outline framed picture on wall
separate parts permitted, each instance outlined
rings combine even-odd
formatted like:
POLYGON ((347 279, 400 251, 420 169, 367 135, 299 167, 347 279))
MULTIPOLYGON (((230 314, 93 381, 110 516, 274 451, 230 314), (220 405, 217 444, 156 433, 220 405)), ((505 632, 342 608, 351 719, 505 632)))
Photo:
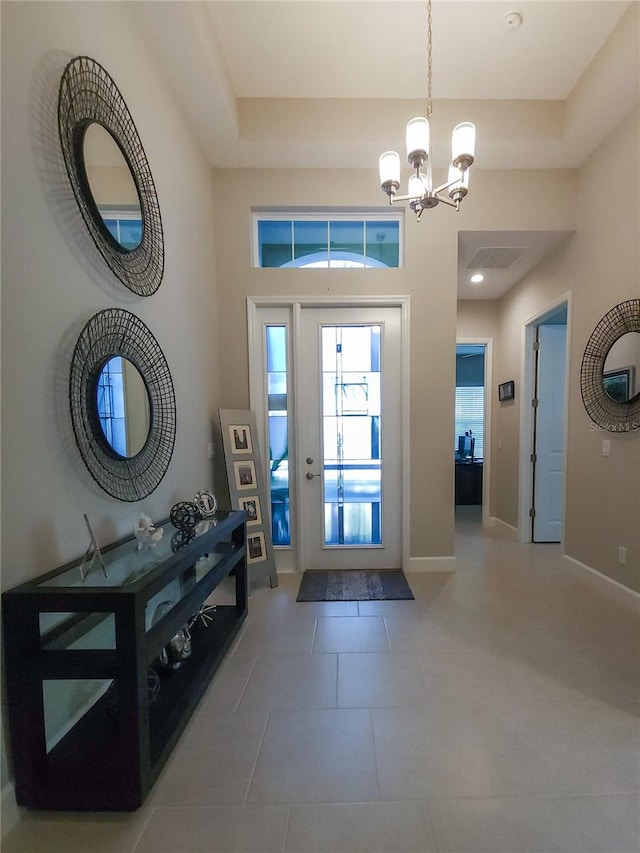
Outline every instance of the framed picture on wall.
POLYGON ((247 511, 247 526, 262 525, 262 515, 260 503, 260 499, 258 495, 251 495, 253 496, 242 497, 239 499, 240 509, 247 511))
POLYGON ((504 383, 498 385, 498 398, 500 402, 506 401, 514 399, 515 395, 515 380, 511 380, 504 383))
POLYGON ((234 454, 253 454, 253 447, 250 426, 246 424, 237 425, 236 424, 228 426, 232 452, 234 454))

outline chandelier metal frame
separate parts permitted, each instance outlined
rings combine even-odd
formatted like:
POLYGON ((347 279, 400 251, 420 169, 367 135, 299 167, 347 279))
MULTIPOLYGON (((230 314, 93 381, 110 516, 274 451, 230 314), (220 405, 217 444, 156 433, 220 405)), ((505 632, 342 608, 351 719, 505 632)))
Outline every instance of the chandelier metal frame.
POLYGON ((427 37, 428 85, 426 118, 414 118, 408 123, 406 136, 408 162, 415 171, 409 181, 409 192, 405 195, 397 195, 400 185, 400 158, 396 151, 386 151, 379 157, 379 166, 381 187, 388 197, 390 205, 407 201, 419 220, 423 211, 437 206, 441 202, 459 211, 461 200, 468 194, 469 180, 469 170, 474 161, 475 149, 475 126, 469 122, 463 122, 455 127, 452 134, 452 158, 447 181, 432 189, 432 162, 430 146, 429 120, 432 114, 432 1, 427 2, 427 37), (426 162, 426 173, 421 172, 426 162))

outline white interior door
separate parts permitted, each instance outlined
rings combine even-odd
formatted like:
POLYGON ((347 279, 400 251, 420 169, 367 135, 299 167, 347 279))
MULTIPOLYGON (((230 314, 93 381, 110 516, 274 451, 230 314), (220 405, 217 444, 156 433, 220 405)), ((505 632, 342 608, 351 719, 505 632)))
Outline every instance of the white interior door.
POLYGON ((401 363, 401 309, 392 307, 376 308, 343 307, 337 308, 301 307, 299 318, 296 375, 297 402, 298 544, 301 569, 398 568, 402 566, 401 499, 402 480, 401 459, 401 363))
POLYGON ((558 542, 562 540, 563 523, 565 446, 566 348, 566 325, 540 325, 538 329, 537 394, 538 404, 535 418, 535 445, 533 542, 558 542))

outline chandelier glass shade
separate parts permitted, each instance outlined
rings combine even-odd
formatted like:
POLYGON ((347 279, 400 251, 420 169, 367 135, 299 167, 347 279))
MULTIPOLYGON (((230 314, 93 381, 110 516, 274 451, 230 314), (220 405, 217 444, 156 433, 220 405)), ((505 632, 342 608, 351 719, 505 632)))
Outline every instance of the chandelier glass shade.
POLYGON ((462 122, 453 129, 451 141, 451 161, 446 182, 433 188, 429 119, 432 111, 431 85, 432 70, 431 0, 428 0, 428 88, 427 117, 417 117, 410 120, 406 128, 406 143, 407 159, 414 172, 409 178, 407 195, 398 195, 401 178, 401 162, 399 154, 394 151, 386 151, 379 157, 379 171, 381 187, 388 197, 390 204, 407 201, 419 220, 423 210, 437 206, 441 202, 458 209, 469 188, 469 170, 474 161, 475 151, 475 126, 470 122, 462 122))

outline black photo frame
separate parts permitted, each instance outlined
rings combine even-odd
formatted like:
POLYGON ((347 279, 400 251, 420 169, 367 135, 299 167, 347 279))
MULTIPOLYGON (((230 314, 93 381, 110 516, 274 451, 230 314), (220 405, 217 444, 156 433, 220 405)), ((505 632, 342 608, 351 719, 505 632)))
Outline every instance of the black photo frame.
POLYGON ((502 383, 498 385, 498 401, 503 402, 513 400, 515 396, 515 380, 509 380, 509 381, 502 383))

